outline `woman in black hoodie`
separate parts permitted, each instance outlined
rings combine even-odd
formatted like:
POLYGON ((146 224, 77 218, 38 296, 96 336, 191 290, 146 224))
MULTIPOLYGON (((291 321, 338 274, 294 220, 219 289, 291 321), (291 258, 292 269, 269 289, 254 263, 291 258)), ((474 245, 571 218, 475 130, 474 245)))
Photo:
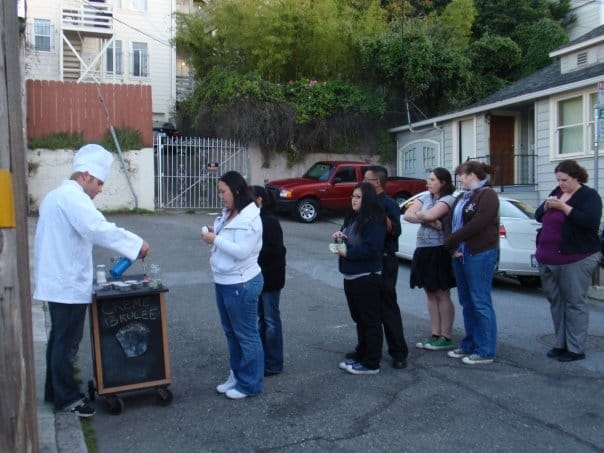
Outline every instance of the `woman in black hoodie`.
POLYGON ((256 202, 261 209, 260 214, 263 226, 262 245, 258 260, 264 279, 264 285, 259 300, 258 310, 259 320, 259 330, 264 350, 265 376, 280 374, 283 370, 283 343, 282 326, 279 307, 281 290, 284 286, 285 281, 286 249, 283 242, 283 233, 279 221, 274 213, 275 200, 270 193, 260 186, 252 186, 252 190, 256 198, 256 202))

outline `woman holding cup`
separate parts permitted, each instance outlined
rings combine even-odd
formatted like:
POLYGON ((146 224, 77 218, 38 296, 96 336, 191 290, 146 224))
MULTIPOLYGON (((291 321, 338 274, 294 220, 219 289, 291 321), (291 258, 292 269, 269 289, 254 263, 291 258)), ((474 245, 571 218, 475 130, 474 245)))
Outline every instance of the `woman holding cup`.
POLYGON ((555 331, 554 346, 547 352, 547 356, 562 362, 568 362, 584 359, 588 328, 589 316, 587 292, 601 255, 600 250, 599 226, 602 213, 602 202, 598 192, 587 186, 588 175, 586 170, 573 160, 566 160, 559 163, 554 171, 558 185, 537 209, 535 215, 536 220, 542 223, 542 228, 538 231, 536 253, 543 289, 550 304, 550 309, 555 331))

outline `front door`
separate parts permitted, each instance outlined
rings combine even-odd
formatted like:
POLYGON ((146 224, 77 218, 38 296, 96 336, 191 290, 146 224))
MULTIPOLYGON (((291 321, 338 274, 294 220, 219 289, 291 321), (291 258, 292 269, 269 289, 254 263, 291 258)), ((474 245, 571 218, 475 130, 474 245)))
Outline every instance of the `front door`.
POLYGON ((514 126, 515 118, 512 116, 498 116, 492 115, 490 121, 490 137, 489 141, 490 159, 491 164, 495 169, 495 173, 493 183, 496 185, 507 184, 514 184, 514 176, 515 172, 514 165, 514 126))

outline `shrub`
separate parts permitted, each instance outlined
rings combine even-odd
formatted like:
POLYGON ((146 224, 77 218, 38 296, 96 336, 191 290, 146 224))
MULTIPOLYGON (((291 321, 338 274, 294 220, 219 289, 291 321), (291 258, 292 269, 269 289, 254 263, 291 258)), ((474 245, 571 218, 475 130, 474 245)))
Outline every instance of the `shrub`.
POLYGON ((59 132, 59 133, 52 134, 38 139, 28 139, 28 149, 48 149, 52 150, 61 149, 78 149, 86 143, 82 133, 59 132))
MULTIPOLYGON (((122 151, 139 149, 143 148, 143 140, 140 131, 129 128, 116 128, 114 130, 119 144, 122 151)), ((109 151, 116 152, 116 147, 110 130, 107 130, 102 140, 99 144, 104 147, 109 151)))

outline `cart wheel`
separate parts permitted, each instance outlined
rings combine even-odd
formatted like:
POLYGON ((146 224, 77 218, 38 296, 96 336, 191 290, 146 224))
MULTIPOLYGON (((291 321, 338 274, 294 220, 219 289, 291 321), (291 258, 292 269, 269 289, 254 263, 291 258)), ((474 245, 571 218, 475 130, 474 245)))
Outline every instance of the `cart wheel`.
POLYGON ((123 400, 116 396, 109 396, 104 399, 105 406, 108 412, 113 415, 119 415, 123 411, 125 406, 123 400))
POLYGON ((172 393, 169 389, 164 387, 161 387, 156 389, 156 393, 158 398, 158 404, 162 406, 166 406, 170 404, 173 398, 173 394, 172 393))
POLYGON ((88 400, 92 402, 95 401, 96 397, 95 387, 94 382, 93 380, 89 380, 88 383, 88 400))

